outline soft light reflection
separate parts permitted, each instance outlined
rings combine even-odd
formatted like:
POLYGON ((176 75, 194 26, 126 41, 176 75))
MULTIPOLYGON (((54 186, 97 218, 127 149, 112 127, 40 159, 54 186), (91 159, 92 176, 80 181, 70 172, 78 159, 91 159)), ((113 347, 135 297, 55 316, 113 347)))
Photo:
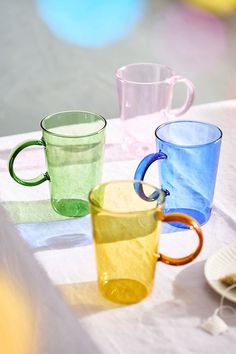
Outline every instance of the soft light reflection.
POLYGON ((145 9, 145 0, 37 0, 37 3, 40 16, 57 37, 66 41, 86 47, 101 47, 112 43, 124 37, 135 25, 141 18, 145 9))
POLYGON ((35 334, 34 321, 33 312, 28 297, 24 291, 20 288, 19 284, 16 284, 16 281, 10 278, 9 274, 1 269, 0 272, 0 353, 5 354, 31 354, 35 352, 34 346, 35 334))
POLYGON ((195 75, 206 72, 218 65, 227 58, 227 51, 228 47, 227 43, 226 30, 223 20, 216 16, 203 10, 186 5, 179 4, 168 7, 162 14, 161 18, 156 24, 157 39, 160 44, 158 48, 167 56, 169 65, 181 70, 185 65, 188 69, 188 73, 195 75), (180 64, 181 68, 177 66, 180 64))
POLYGON ((203 8, 207 10, 215 13, 219 15, 226 15, 236 10, 236 0, 184 0, 187 2, 192 4, 203 8))

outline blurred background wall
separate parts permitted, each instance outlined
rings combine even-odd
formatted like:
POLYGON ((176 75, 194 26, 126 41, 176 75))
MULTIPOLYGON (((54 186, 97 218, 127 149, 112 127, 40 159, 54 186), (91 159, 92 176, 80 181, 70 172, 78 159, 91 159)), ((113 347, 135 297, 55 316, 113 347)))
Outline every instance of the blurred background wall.
MULTIPOLYGON (((39 123, 42 117, 57 111, 74 109, 94 111, 108 118, 117 117, 119 112, 116 88, 115 73, 118 67, 135 62, 155 62, 170 65, 175 72, 192 80, 196 89, 195 104, 236 98, 236 0, 90 0, 0 0, 0 135, 10 135, 39 129, 39 123)), ((175 91, 174 106, 181 105, 184 97, 181 85, 175 91)))

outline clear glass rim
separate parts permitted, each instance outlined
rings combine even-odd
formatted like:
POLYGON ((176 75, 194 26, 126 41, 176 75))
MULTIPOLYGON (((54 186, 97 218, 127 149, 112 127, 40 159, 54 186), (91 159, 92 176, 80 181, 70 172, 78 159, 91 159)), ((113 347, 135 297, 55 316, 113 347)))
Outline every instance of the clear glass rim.
MULTIPOLYGON (((156 187, 151 184, 145 182, 140 180, 113 180, 115 181, 102 182, 93 187, 90 191, 88 197, 88 199, 91 205, 97 209, 104 212, 115 215, 123 215, 129 213, 143 213, 152 212, 156 211, 158 207, 162 207, 164 203, 165 199, 165 194, 163 190, 156 187), (158 192, 159 194, 158 198, 155 200, 151 200, 149 201, 156 202, 157 202, 157 206, 149 209, 146 209, 138 211, 127 211, 121 212, 109 210, 97 205, 94 201, 93 195, 95 191, 102 187, 105 187, 109 185, 120 184, 128 184, 126 183, 132 184, 139 183, 150 187, 154 189, 153 190, 158 192)), ((149 202, 144 200, 144 202, 149 202)))
POLYGON ((128 68, 135 66, 150 66, 157 67, 165 69, 168 69, 171 73, 172 74, 171 77, 175 76, 175 74, 171 68, 169 66, 162 64, 147 62, 142 62, 140 63, 134 63, 125 65, 117 69, 116 74, 116 78, 120 81, 126 83, 141 85, 154 85, 160 83, 168 82, 170 79, 170 77, 163 80, 158 80, 150 82, 142 82, 124 79, 120 74, 120 73, 123 69, 128 68))
POLYGON ((211 123, 206 122, 202 121, 186 120, 179 120, 177 121, 167 122, 162 124, 156 128, 155 133, 156 138, 161 141, 169 145, 181 148, 187 148, 185 149, 192 148, 196 148, 203 147, 209 145, 214 144, 220 141, 223 135, 223 133, 221 129, 217 126, 211 123), (203 144, 183 145, 173 143, 158 136, 158 132, 165 127, 169 125, 177 124, 181 124, 182 123, 190 123, 199 124, 211 127, 218 131, 218 137, 208 142, 203 144))
POLYGON ((67 139, 76 138, 85 138, 90 136, 94 136, 102 132, 105 128, 107 124, 107 122, 105 118, 103 116, 93 112, 87 111, 69 110, 67 111, 60 111, 46 116, 41 120, 40 125, 43 131, 44 131, 53 136, 64 138, 69 138, 67 139), (78 135, 68 135, 58 134, 49 130, 45 127, 44 128, 44 123, 47 119, 52 118, 57 115, 62 114, 66 114, 68 113, 80 113, 89 114, 95 116, 100 119, 103 123, 103 126, 99 129, 98 130, 88 134, 78 135))

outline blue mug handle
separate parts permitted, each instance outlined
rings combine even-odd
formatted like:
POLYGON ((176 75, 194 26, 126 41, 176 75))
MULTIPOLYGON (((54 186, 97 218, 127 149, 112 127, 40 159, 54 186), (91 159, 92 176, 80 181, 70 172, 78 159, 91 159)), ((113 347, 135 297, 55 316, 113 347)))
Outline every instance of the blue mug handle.
MULTIPOLYGON (((143 181, 146 173, 151 164, 156 161, 159 160, 167 159, 167 155, 164 153, 160 151, 159 152, 147 155, 143 159, 139 164, 135 172, 134 179, 135 180, 143 181)), ((153 195, 147 197, 147 196, 139 189, 138 193, 141 194, 142 198, 146 199, 147 200, 155 200, 157 196, 153 195)), ((166 196, 170 194, 169 193, 167 190, 163 190, 166 196)))

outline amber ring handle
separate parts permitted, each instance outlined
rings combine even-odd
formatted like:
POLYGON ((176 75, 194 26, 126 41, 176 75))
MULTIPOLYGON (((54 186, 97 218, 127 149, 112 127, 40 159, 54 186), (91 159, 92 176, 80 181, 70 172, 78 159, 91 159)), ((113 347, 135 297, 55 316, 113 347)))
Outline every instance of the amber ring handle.
POLYGON ((203 245, 203 234, 200 226, 197 221, 193 218, 185 214, 179 213, 172 213, 168 214, 162 214, 162 219, 160 219, 164 222, 179 222, 183 223, 187 225, 197 233, 199 241, 198 239, 198 245, 194 252, 184 257, 180 258, 172 258, 162 254, 158 254, 158 258, 157 261, 160 261, 167 264, 176 266, 183 265, 189 263, 197 257, 201 250, 203 245))

